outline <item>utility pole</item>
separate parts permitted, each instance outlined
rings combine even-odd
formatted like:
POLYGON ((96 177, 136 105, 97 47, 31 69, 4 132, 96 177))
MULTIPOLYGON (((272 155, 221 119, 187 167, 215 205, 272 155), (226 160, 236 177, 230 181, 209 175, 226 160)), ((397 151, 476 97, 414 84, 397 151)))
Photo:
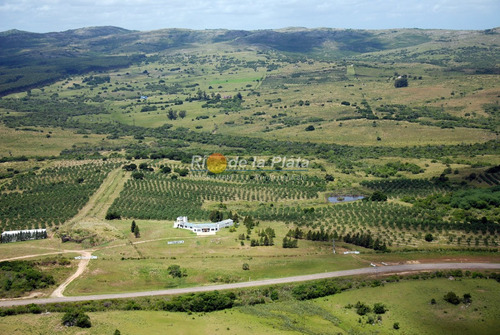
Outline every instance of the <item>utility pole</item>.
POLYGON ((333 238, 332 242, 333 246, 333 254, 336 254, 335 247, 335 242, 333 238))

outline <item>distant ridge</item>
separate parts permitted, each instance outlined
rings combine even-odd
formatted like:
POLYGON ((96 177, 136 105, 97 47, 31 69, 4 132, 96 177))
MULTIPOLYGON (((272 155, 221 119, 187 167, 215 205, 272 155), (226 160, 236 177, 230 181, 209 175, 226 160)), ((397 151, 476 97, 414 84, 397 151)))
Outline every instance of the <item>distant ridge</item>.
MULTIPOLYGON (((145 55, 199 47, 205 45, 221 43, 230 49, 250 48, 265 51, 274 51, 332 60, 357 57, 361 59, 369 58, 383 60, 381 53, 409 48, 408 52, 418 52, 417 48, 423 44, 427 50, 441 50, 446 47, 448 53, 461 48, 461 54, 471 54, 462 48, 489 46, 493 49, 487 62, 482 62, 480 72, 485 73, 495 73, 500 71, 496 61, 500 46, 500 27, 484 30, 398 29, 375 30, 291 27, 248 31, 244 30, 213 29, 197 30, 171 28, 149 31, 134 31, 112 26, 96 26, 69 30, 61 32, 35 33, 13 29, 0 33, 0 69, 4 77, 0 76, 0 96, 50 82, 69 75, 126 66, 134 62, 142 60, 145 55), (22 69, 23 73, 17 73, 22 69)), ((469 69, 475 67, 473 54, 467 60, 469 69)), ((401 58, 402 62, 410 60, 401 58)), ((442 66, 447 64, 434 64, 442 66)))

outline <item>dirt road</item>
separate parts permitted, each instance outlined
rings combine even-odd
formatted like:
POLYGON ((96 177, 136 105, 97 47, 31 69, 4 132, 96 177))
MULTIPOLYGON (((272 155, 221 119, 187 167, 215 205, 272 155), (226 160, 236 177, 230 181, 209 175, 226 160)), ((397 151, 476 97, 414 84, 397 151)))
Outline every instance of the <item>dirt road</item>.
POLYGON ((77 270, 73 275, 68 278, 57 288, 53 292, 51 295, 52 298, 60 297, 64 297, 63 293, 67 286, 84 272, 90 260, 91 253, 87 251, 83 251, 81 252, 82 258, 79 263, 77 270))
POLYGON ((0 307, 33 304, 40 304, 83 301, 141 297, 148 296, 158 296, 202 292, 218 290, 233 289, 298 282, 321 279, 346 276, 363 275, 370 275, 428 270, 438 270, 457 269, 468 270, 479 269, 500 270, 500 263, 430 263, 428 264, 411 264, 377 267, 373 267, 349 270, 330 272, 299 276, 261 280, 228 284, 214 285, 185 288, 138 292, 111 294, 83 296, 65 297, 60 297, 37 299, 16 300, 0 301, 0 307))

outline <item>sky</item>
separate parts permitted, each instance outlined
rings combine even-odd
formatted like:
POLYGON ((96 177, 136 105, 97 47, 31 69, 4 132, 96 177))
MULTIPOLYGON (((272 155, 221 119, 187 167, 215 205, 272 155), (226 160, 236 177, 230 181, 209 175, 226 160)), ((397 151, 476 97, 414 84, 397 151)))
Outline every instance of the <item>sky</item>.
POLYGON ((34 32, 52 32, 94 26, 116 26, 128 29, 145 31, 166 28, 215 29, 221 28, 250 30, 283 28, 287 27, 373 29, 408 28, 466 29, 481 30, 500 26, 500 0, 301 0, 214 0, 210 1, 192 0, 6 0, 0 0, 0 31, 16 29, 34 32))

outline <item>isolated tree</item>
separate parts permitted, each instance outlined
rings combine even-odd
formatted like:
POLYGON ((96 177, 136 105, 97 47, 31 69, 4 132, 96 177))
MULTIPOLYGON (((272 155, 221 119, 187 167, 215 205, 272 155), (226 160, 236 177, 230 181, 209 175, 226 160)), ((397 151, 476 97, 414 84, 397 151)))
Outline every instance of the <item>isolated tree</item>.
POLYGON ((306 131, 314 131, 315 129, 316 128, 312 125, 310 125, 306 127, 305 130, 306 131))
POLYGON ((167 116, 169 120, 176 120, 177 118, 177 111, 172 110, 174 109, 169 109, 167 116))
POLYGON ((140 230, 138 225, 135 225, 134 230, 133 232, 136 238, 140 238, 140 230))
POLYGON ((82 328, 90 328, 91 326, 91 322, 89 316, 79 310, 70 310, 65 313, 62 318, 62 323, 64 326, 71 327, 76 326, 82 328))
POLYGON ((429 234, 426 234, 424 238, 425 238, 425 241, 430 242, 432 242, 434 239, 433 235, 431 233, 427 233, 429 234))
POLYGON ((444 296, 444 300, 452 304, 457 305, 460 303, 460 299, 459 298, 454 292, 450 291, 444 296))
POLYGON ((185 110, 181 110, 180 112, 179 110, 179 116, 182 120, 183 119, 186 117, 186 112, 185 110))
POLYGON ((384 314, 387 310, 387 308, 381 303, 375 303, 373 309, 374 313, 379 314, 384 314))
POLYGON ((131 231, 133 234, 136 226, 136 223, 134 219, 131 224, 131 231))
POLYGON ((334 177, 332 175, 328 174, 325 175, 325 180, 329 182, 333 182, 334 181, 334 177))
POLYGON ((409 87, 408 86, 408 82, 407 78, 403 77, 396 79, 396 80, 394 84, 395 88, 409 87))
POLYGON ((361 316, 366 315, 366 314, 371 312, 371 308, 367 305, 358 301, 355 306, 357 314, 361 316))
POLYGON ((170 265, 167 269, 168 273, 173 277, 175 278, 179 278, 187 276, 186 271, 181 269, 182 268, 178 265, 174 264, 175 265, 170 265))
POLYGON ((250 267, 248 263, 244 263, 242 266, 242 269, 245 270, 250 270, 250 267))

